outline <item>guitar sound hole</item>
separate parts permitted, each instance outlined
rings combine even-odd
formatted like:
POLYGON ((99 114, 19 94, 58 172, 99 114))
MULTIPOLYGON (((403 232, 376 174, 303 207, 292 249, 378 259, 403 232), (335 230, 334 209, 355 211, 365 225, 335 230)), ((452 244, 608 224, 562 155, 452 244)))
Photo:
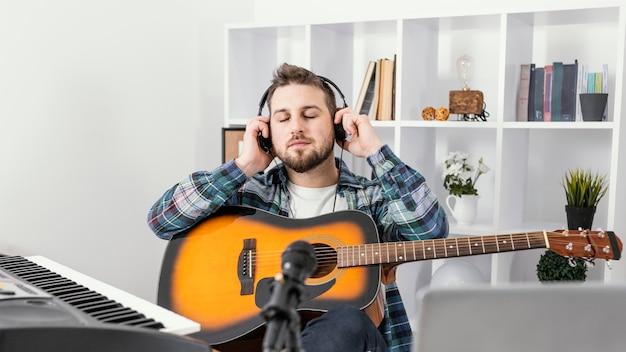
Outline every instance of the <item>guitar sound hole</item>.
POLYGON ((316 270, 311 274, 311 278, 320 278, 325 276, 332 272, 336 268, 337 262, 337 253, 335 249, 325 244, 321 243, 314 243, 313 246, 316 252, 317 266, 316 270))

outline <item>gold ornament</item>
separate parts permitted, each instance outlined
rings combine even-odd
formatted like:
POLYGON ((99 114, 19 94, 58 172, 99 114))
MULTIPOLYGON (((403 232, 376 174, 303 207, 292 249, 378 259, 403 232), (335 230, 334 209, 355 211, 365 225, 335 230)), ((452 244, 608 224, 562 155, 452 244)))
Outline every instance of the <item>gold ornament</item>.
POLYGON ((433 120, 435 117, 435 109, 432 107, 425 107, 422 112, 422 116, 423 120, 433 120))
POLYGON ((449 110, 445 107, 440 107, 436 110, 435 115, 435 119, 440 121, 444 121, 448 119, 449 115, 449 110))

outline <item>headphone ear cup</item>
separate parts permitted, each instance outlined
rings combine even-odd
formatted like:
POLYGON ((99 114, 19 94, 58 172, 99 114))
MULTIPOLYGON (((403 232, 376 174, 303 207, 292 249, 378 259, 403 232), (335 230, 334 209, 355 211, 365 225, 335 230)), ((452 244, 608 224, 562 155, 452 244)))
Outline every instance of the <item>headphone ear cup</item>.
MULTIPOLYGON (((273 146, 272 143, 271 138, 267 138, 263 137, 261 132, 259 132, 257 138, 259 146, 265 153, 270 154, 273 146)), ((269 93, 270 87, 264 93, 259 103, 259 107, 258 109, 257 116, 262 116, 262 111, 266 102, 269 93)), ((267 127, 268 125, 268 135, 269 133, 270 125, 268 121, 267 127)))
POLYGON ((341 122, 337 124, 334 124, 334 129, 335 139, 340 142, 341 142, 345 141, 346 137, 346 133, 341 122))
MULTIPOLYGON (((271 138, 267 138, 263 137, 261 132, 259 132, 258 137, 258 142, 260 147, 265 153, 270 154, 273 146, 272 143, 271 138)), ((270 132, 270 125, 268 122, 268 135, 270 132)))

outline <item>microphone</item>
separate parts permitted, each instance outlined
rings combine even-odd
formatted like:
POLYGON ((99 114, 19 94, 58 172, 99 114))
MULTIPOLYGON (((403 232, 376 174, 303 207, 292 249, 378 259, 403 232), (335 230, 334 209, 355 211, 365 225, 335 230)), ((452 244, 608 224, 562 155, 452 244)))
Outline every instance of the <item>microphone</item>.
POLYGON ((317 267, 315 251, 313 246, 307 242, 303 241, 295 241, 288 246, 282 255, 282 273, 284 278, 288 280, 293 280, 300 283, 304 282, 312 273, 317 267))
POLYGON ((300 351, 300 319, 296 309, 306 292, 304 281, 310 276, 317 266, 315 252, 312 245, 304 241, 297 241, 292 243, 286 248, 281 257, 282 273, 278 273, 271 284, 269 301, 265 304, 262 314, 268 323, 262 346, 264 352, 275 352, 280 351, 285 343, 288 351, 300 351))

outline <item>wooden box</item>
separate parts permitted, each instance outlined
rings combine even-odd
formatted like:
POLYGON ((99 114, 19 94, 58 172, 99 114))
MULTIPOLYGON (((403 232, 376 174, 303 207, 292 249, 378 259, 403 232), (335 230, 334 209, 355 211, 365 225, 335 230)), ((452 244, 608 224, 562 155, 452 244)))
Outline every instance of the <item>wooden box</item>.
POLYGON ((484 108, 483 101, 483 94, 481 91, 473 90, 467 91, 450 91, 449 96, 449 112, 452 114, 475 114, 479 115, 483 113, 484 108))

